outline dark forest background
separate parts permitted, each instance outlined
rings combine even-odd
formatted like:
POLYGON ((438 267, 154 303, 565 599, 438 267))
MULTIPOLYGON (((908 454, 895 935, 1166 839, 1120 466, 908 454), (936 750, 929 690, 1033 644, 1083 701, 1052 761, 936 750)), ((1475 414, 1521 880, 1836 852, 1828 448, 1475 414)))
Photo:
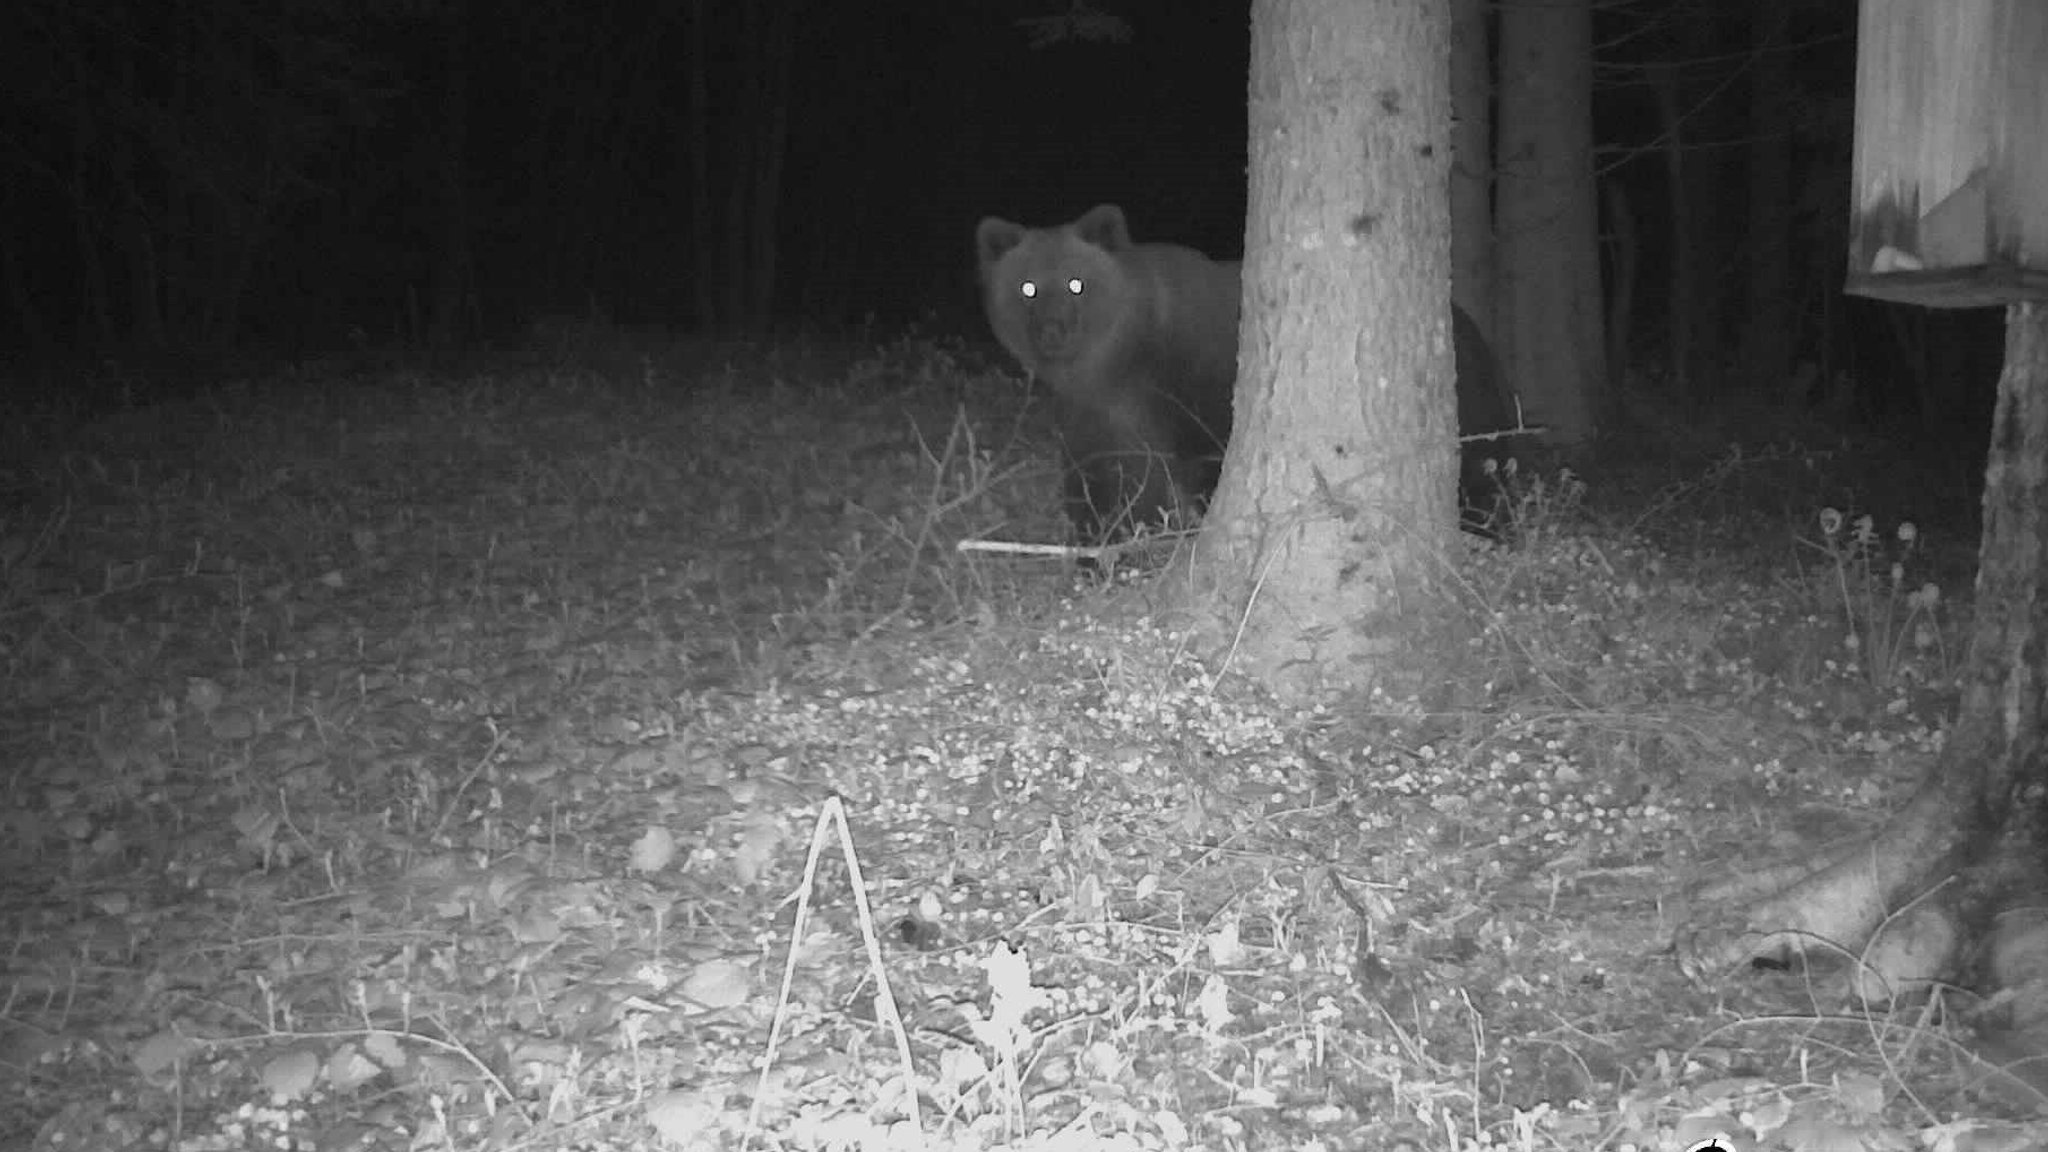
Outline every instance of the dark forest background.
MULTIPOLYGON (((1248 1, 1120 0, 1090 9, 1052 0, 857 5, 798 0, 530 0, 494 6, 463 0, 14 0, 0 19, 0 342, 39 364, 122 356, 306 358, 361 345, 464 349, 512 338, 546 315, 601 316, 618 324, 713 335, 891 329, 913 324, 980 337, 969 236, 984 213, 1051 224, 1106 200, 1124 205, 1141 239, 1170 239, 1234 257, 1243 238, 1248 1)), ((1998 312, 1936 313, 1842 296, 1853 95, 1854 4, 1646 0, 1597 10, 1595 107, 1609 290, 1632 274, 1626 390, 1677 379, 1691 397, 1759 393, 1861 423, 1980 435, 2000 356, 1998 312), (1757 219, 1789 211, 1793 247, 1756 289, 1757 219), (1786 336, 1761 364, 1741 348, 1761 318, 1786 336), (1757 165, 1782 165, 1780 202, 1758 203, 1757 165), (1755 23, 1775 11, 1784 22, 1775 49, 1758 50, 1755 23), (1778 95, 1759 98, 1758 68, 1769 67, 1778 95)))

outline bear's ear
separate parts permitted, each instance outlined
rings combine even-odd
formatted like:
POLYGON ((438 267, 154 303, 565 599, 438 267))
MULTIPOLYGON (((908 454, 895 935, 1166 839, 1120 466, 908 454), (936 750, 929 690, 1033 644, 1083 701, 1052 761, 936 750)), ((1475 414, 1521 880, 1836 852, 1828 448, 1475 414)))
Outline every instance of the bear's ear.
POLYGON ((994 263, 1022 242, 1027 230, 1019 224, 993 217, 985 217, 979 222, 976 232, 979 261, 985 267, 994 263))
POLYGON ((1126 220, 1120 207, 1110 204, 1102 204, 1091 209, 1071 226, 1081 239, 1109 251, 1117 251, 1131 246, 1126 220))

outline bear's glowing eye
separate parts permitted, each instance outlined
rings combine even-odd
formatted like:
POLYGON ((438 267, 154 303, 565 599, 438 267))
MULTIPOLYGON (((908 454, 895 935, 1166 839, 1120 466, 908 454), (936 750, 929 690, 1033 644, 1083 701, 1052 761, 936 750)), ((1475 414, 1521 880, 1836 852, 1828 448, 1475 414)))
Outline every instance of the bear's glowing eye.
POLYGON ((1085 281, 1079 277, 1075 277, 1068 280, 1066 286, 1070 295, 1078 296, 1083 294, 1085 290, 1085 281))
POLYGON ((1019 291, 1022 296, 1027 299, 1035 299, 1038 294, 1038 286, 1035 281, 1026 280, 1020 283, 1019 287, 1019 291))

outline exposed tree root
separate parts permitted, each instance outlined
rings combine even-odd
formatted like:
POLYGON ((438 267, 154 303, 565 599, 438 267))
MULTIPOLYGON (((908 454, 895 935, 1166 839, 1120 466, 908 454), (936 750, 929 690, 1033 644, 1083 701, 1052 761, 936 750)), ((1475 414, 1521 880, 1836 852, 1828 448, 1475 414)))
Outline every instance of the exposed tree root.
POLYGON ((1940 754, 1910 802, 1865 842, 1812 863, 1793 880, 1728 912, 1724 925, 1689 924, 1676 944, 1686 974, 1701 982, 1759 961, 1780 961, 1823 948, 1856 958, 1856 987, 1865 992, 1956 975, 1990 985, 1980 1053, 1999 1067, 1985 1083, 2016 1103, 2048 1101, 2048 885, 2041 876, 2040 810, 2048 787, 2048 500, 2048 304, 2009 308, 2006 356, 1988 456, 1979 575, 1959 713, 1940 754), (1979 973, 1963 971, 1965 936, 1982 942, 1979 973))

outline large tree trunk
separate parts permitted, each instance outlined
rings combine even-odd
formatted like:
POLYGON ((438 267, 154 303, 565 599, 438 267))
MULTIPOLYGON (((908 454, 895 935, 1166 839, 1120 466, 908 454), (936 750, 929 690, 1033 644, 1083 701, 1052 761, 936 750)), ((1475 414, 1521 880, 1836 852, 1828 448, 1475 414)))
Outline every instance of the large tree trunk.
MULTIPOLYGON (((1908 908, 1982 923, 2010 883, 2001 870, 2013 863, 2014 831, 2033 829, 2016 805, 2026 786, 2043 781, 2048 715, 2048 304, 2012 306, 1988 460, 1974 617, 1963 670, 1960 711, 1938 757, 1912 800, 1865 843, 1815 863, 1765 895, 1752 883, 1729 884, 1705 895, 1710 900, 1751 899, 1732 929, 1693 924, 1681 939, 1682 963, 1702 977, 1752 959, 1781 957, 1820 945, 1858 956, 1881 925, 1908 908), (1941 887, 1960 872, 1967 883, 1941 887)), ((1914 977, 1938 977, 1951 957, 1929 956, 1914 977)), ((2024 1023, 2048 1018, 2037 1003, 2015 1013, 2024 1023)))
POLYGON ((1495 328, 1507 376, 1521 396, 1531 422, 1542 425, 1553 442, 1572 446, 1593 438, 1606 384, 1599 266, 1596 188, 1593 175, 1591 105, 1592 63, 1590 0, 1554 0, 1545 4, 1508 4, 1501 11, 1499 238, 1500 319, 1495 328))
POLYGON ((1236 421, 1218 496, 1200 541, 1196 569, 1214 580, 1211 619, 1234 641, 1233 666, 1283 690, 1308 688, 1312 676, 1360 681, 1384 671, 1401 637, 1419 622, 1412 611, 1436 557, 1454 531, 1454 420, 1447 180, 1450 145, 1447 0, 1256 0, 1253 11, 1249 204, 1236 421))

